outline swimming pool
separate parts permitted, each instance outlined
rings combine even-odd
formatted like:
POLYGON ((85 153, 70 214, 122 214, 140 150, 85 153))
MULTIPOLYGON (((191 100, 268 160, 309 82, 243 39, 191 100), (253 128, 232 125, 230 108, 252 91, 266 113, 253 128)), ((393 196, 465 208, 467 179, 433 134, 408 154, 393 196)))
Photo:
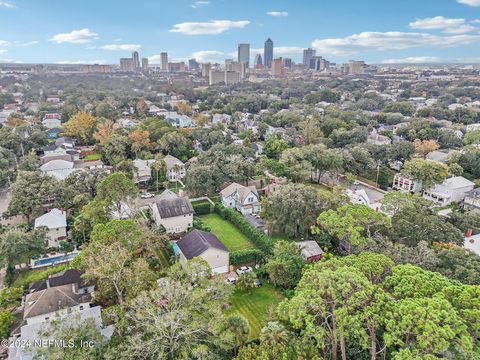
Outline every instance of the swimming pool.
POLYGON ((176 256, 177 255, 178 255, 180 250, 177 244, 175 243, 173 244, 172 245, 173 250, 176 256))
POLYGON ((76 251, 75 253, 53 256, 48 258, 44 258, 32 261, 33 263, 32 268, 48 266, 60 263, 67 262, 73 259, 78 254, 76 251))

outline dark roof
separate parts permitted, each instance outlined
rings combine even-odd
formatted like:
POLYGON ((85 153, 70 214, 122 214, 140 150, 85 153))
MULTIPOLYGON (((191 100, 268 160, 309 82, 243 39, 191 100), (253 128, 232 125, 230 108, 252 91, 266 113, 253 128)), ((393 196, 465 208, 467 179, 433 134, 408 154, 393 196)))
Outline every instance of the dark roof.
POLYGON ((42 149, 44 151, 53 151, 57 149, 57 145, 56 145, 53 143, 45 145, 42 149))
POLYGON ((76 269, 69 269, 62 272, 51 275, 47 280, 43 280, 31 283, 28 289, 30 293, 31 292, 43 290, 49 287, 55 287, 62 286, 68 284, 77 284, 78 288, 80 288, 88 286, 93 285, 93 282, 85 281, 81 276, 84 272, 76 269))
POLYGON ((468 192, 467 191, 467 195, 473 197, 480 197, 480 188, 477 188, 472 190, 468 192))
POLYGON ((229 252, 228 250, 217 238, 214 234, 196 229, 195 229, 183 237, 176 243, 179 248, 185 257, 189 259, 200 255, 210 248, 214 248, 220 250, 229 252))
POLYGON ((193 214, 194 212, 193 208, 189 200, 185 198, 178 197, 173 199, 165 199, 159 200, 156 204, 161 218, 169 218, 182 215, 193 214))

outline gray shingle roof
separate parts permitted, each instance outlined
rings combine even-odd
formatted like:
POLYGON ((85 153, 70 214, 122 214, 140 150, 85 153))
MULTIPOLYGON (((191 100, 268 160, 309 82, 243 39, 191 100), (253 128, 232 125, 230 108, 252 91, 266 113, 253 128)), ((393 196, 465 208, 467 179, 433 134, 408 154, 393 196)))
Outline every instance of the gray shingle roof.
POLYGON ((194 212, 193 208, 189 200, 185 198, 177 197, 179 198, 167 199, 163 199, 159 200, 156 204, 158 210, 161 218, 169 218, 182 215, 193 214, 194 212))
POLYGON ((189 259, 200 255, 210 248, 214 248, 219 250, 228 252, 228 249, 218 240, 216 236, 211 233, 195 229, 180 239, 177 243, 177 245, 180 249, 185 257, 189 259))

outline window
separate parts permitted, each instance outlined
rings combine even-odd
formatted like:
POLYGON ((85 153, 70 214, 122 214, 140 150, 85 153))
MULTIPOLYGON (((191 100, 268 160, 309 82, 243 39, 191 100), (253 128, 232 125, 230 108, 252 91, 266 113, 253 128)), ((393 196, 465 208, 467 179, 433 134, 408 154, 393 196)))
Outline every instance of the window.
POLYGON ((80 307, 80 310, 83 310, 84 308, 82 304, 80 307))

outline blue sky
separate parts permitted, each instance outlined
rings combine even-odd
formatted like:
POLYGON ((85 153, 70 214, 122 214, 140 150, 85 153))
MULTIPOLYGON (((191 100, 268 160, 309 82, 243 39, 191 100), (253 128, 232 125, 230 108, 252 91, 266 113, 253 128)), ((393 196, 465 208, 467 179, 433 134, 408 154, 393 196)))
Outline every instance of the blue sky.
POLYGON ((303 47, 315 47, 318 54, 334 62, 342 62, 351 59, 363 59, 370 63, 427 62, 480 62, 480 0, 334 0, 298 0, 294 1, 278 0, 189 0, 139 0, 135 1, 101 0, 0 0, 0 62, 52 63, 118 63, 118 58, 129 56, 132 50, 137 49, 142 57, 148 57, 151 63, 158 62, 160 51, 167 51, 172 59, 184 60, 193 57, 200 61, 220 61, 233 57, 239 42, 251 43, 252 57, 263 48, 264 41, 269 37, 274 41, 274 55, 300 60, 303 47))

